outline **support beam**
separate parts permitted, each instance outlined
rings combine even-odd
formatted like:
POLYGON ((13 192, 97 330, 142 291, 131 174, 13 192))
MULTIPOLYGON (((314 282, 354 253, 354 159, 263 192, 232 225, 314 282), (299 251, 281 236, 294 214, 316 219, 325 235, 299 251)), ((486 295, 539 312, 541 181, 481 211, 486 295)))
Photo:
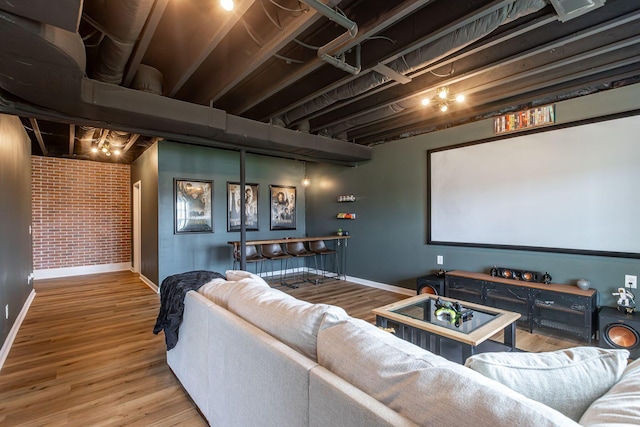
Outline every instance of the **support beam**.
POLYGON ((70 123, 69 128, 69 155, 71 158, 74 154, 75 140, 75 125, 70 123))
POLYGON ((246 194, 245 190, 246 182, 246 173, 245 169, 246 159, 246 150, 242 149, 240 152, 240 181, 241 205, 240 209, 241 215, 241 227, 240 231, 241 237, 240 269, 246 271, 246 194))
POLYGON ((123 85, 129 87, 145 54, 158 25, 169 0, 157 0, 154 5, 151 11, 148 19, 144 27, 139 41, 136 45, 132 54, 123 79, 123 85))
POLYGON ((122 151, 122 154, 124 154, 133 146, 140 136, 139 134, 132 134, 129 140, 125 146, 122 151))
POLYGON ((43 140, 41 132, 39 128, 39 126, 36 119, 34 118, 30 118, 30 123, 32 127, 34 133, 41 149, 42 153, 46 156, 48 155, 48 151, 43 140))

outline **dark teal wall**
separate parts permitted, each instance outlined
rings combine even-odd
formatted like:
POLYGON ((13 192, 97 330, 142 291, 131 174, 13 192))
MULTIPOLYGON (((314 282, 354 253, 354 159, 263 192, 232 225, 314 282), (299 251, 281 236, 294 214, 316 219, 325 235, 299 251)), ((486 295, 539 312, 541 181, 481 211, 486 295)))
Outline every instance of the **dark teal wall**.
POLYGON ((33 272, 31 236, 28 229, 31 224, 31 143, 19 119, 13 116, 0 115, 0 196, 0 256, 0 347, 3 345, 19 313, 32 290, 32 286, 28 281, 28 276, 33 272), (5 305, 9 306, 9 318, 5 319, 5 305))
MULTIPOLYGON (((158 257, 159 285, 166 276, 191 270, 205 269, 222 272, 232 268, 232 250, 227 241, 240 240, 240 232, 227 232, 226 186, 228 181, 235 182, 240 181, 240 152, 235 152, 163 141, 158 144, 158 257), (189 234, 174 234, 173 197, 173 178, 214 180, 213 203, 215 233, 189 234)), ((246 183, 259 183, 259 231, 247 232, 247 240, 305 236, 305 190, 301 184, 305 170, 304 162, 257 155, 246 154, 246 183), (297 186, 297 230, 270 231, 269 218, 269 185, 297 186)))
POLYGON ((156 144, 144 152, 131 166, 131 175, 132 185, 140 180, 141 186, 141 260, 140 273, 154 283, 158 284, 158 190, 158 144, 156 144))
MULTIPOLYGON (((307 232, 311 235, 333 233, 339 227, 350 231, 347 275, 379 282, 414 288, 416 278, 440 267, 436 263, 437 255, 444 255, 444 268, 474 271, 486 271, 493 265, 550 272, 555 282, 573 284, 579 278, 587 278, 600 292, 604 305, 616 305, 612 293, 616 287, 623 286, 625 274, 640 275, 640 260, 537 252, 514 251, 427 245, 426 229, 427 198, 426 169, 427 150, 491 137, 493 126, 491 119, 424 135, 376 146, 372 161, 353 168, 326 165, 310 164, 307 171, 312 183, 308 190, 307 232), (354 203, 336 203, 337 195, 354 193, 358 200, 354 203), (339 220, 334 217, 341 211, 357 213, 356 220, 339 220)), ((556 104, 559 122, 566 122, 639 108, 640 89, 638 85, 556 104)))

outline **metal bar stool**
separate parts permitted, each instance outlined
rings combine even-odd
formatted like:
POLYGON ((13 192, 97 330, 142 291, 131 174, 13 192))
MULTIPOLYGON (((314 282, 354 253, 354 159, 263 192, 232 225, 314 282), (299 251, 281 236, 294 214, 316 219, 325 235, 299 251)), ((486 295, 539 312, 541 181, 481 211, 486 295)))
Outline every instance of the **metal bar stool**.
POLYGON ((317 256, 320 256, 320 260, 322 273, 322 284, 326 276, 326 272, 324 266, 324 256, 334 254, 334 267, 336 270, 336 278, 337 276, 337 267, 338 263, 337 255, 337 251, 332 249, 327 248, 324 240, 315 240, 309 242, 310 251, 317 255, 314 258, 316 270, 317 272, 317 256))
POLYGON ((294 284, 300 283, 308 280, 308 269, 307 272, 307 277, 305 277, 303 270, 302 279, 297 279, 299 271, 300 265, 300 259, 304 259, 308 257, 315 256, 315 253, 308 251, 305 247, 302 241, 297 241, 295 242, 287 242, 286 246, 286 250, 288 254, 292 255, 296 260, 296 267, 294 270, 294 284))
MULTIPOLYGON (((258 252, 256 245, 245 245, 246 261, 247 264, 254 263, 256 267, 256 274, 261 276, 263 262, 268 260, 258 252)), ((238 264, 239 266, 241 255, 240 250, 240 246, 234 246, 234 257, 233 268, 235 271, 238 264)))
POLYGON ((277 243, 270 243, 266 244, 261 244, 261 252, 263 256, 272 261, 271 278, 273 283, 273 260, 280 260, 281 264, 280 280, 280 284, 283 285, 290 286, 285 282, 284 278, 288 264, 288 259, 293 257, 291 255, 283 251, 281 246, 277 243), (285 270, 282 269, 282 263, 283 259, 285 262, 285 270))

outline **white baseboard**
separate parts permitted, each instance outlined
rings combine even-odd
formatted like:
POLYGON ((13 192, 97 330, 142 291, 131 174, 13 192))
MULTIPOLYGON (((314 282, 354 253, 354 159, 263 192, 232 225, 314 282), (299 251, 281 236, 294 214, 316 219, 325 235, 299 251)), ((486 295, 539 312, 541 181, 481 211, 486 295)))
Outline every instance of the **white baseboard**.
POLYGON ((105 264, 95 265, 61 268, 37 270, 34 271, 34 279, 46 279, 91 274, 129 270, 131 269, 131 262, 126 262, 124 263, 105 264))
POLYGON ((139 272, 139 277, 141 281, 142 281, 150 288, 154 291, 154 292, 159 293, 159 287, 149 279, 145 276, 140 273, 139 272))
POLYGON ((35 290, 32 290, 24 304, 13 325, 5 341, 0 350, 0 371, 2 368, 21 325, 36 294, 35 290))
POLYGON ((416 296, 416 291, 411 289, 386 284, 350 276, 346 276, 346 280, 354 283, 359 284, 392 292, 405 295, 412 296, 416 296))

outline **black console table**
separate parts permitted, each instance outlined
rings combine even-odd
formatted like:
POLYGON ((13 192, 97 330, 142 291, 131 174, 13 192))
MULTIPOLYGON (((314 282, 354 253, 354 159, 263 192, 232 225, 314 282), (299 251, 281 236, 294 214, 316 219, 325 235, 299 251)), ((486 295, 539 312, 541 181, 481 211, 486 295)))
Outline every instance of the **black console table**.
POLYGON ((530 332, 539 327, 551 328, 573 334, 591 343, 592 338, 597 329, 597 289, 582 290, 575 286, 559 284, 546 284, 494 277, 488 274, 459 271, 451 271, 446 273, 445 282, 445 296, 452 298, 520 313, 522 317, 517 321, 520 325, 528 328, 530 332))

